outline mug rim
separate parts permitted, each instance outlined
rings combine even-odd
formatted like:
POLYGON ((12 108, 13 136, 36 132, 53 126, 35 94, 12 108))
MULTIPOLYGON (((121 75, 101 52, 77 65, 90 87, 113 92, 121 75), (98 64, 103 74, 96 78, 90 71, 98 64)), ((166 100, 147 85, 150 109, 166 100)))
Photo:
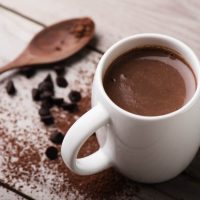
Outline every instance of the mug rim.
POLYGON ((116 110, 126 116, 141 120, 151 121, 158 120, 166 119, 177 115, 183 113, 192 107, 198 99, 198 98, 200 91, 200 64, 198 59, 195 53, 194 52, 188 45, 181 41, 173 37, 167 35, 156 33, 140 33, 142 34, 137 34, 126 37, 117 42, 110 47, 103 55, 98 64, 96 72, 97 83, 99 87, 101 93, 105 98, 108 103, 116 110), (191 66, 193 67, 191 68, 197 68, 195 73, 193 69, 197 83, 196 91, 195 92, 190 100, 180 108, 179 109, 169 113, 162 115, 150 116, 140 115, 133 113, 130 112, 120 107, 112 101, 105 91, 103 85, 103 70, 107 61, 108 57, 118 48, 124 43, 131 40, 135 40, 143 38, 151 38, 149 37, 154 38, 162 39, 168 41, 169 41, 185 49, 195 64, 191 66))

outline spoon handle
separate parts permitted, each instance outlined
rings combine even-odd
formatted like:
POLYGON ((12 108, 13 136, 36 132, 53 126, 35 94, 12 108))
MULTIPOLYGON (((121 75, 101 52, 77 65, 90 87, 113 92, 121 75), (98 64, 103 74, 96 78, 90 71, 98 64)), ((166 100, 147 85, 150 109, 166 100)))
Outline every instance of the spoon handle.
POLYGON ((1 74, 12 69, 15 69, 16 67, 15 63, 13 62, 11 62, 1 67, 0 68, 0 74, 1 74))
POLYGON ((31 63, 29 62, 30 58, 29 54, 23 53, 20 55, 14 60, 7 64, 1 67, 0 68, 0 74, 5 72, 11 70, 11 69, 22 68, 31 63))

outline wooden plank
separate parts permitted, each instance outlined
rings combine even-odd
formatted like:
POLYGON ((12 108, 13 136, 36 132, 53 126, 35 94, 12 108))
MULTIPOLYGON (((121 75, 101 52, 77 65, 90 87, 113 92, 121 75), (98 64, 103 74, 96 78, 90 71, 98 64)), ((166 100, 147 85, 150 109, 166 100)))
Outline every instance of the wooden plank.
POLYGON ((186 174, 188 174, 190 176, 195 178, 196 179, 200 180, 200 150, 197 155, 194 159, 192 163, 190 165, 186 170, 186 174))
POLYGON ((19 16, 16 15, 15 17, 8 12, 1 8, 0 9, 0 23, 1 27, 0 36, 0 46, 2 47, 0 51, 0 65, 2 65, 15 58, 25 47, 35 33, 42 29, 42 27, 37 25, 38 24, 30 23, 29 21, 25 20, 19 16), (5 38, 5 34, 6 32, 6 36, 5 38))
POLYGON ((91 16, 96 23, 96 30, 98 42, 96 43, 95 47, 103 51, 104 51, 115 42, 124 37, 130 35, 143 32, 157 32, 167 34, 173 36, 182 40, 191 46, 195 50, 198 55, 200 55, 200 36, 199 38, 200 30, 200 19, 199 17, 200 1, 196 0, 191 1, 183 0, 175 0, 177 1, 169 0, 165 1, 155 0, 148 1, 128 0, 114 0, 110 1, 104 0, 99 1, 87 0, 83 1, 77 0, 61 0, 57 1, 53 0, 42 0, 44 1, 36 0, 32 1, 22 0, 0 0, 0 3, 25 15, 47 25, 63 19, 81 16, 91 16))
MULTIPOLYGON (((57 160, 53 161, 48 160, 45 153, 47 147, 53 145, 49 140, 49 136, 55 128, 65 131, 79 116, 89 108, 89 98, 92 78, 97 63, 101 55, 86 49, 67 61, 63 64, 68 67, 66 77, 69 83, 69 87, 64 90, 60 88, 56 87, 56 96, 64 97, 66 101, 70 89, 76 89, 82 91, 83 98, 79 106, 81 111, 73 115, 55 108, 54 113, 56 117, 56 126, 46 127, 40 122, 38 114, 39 103, 34 103, 31 98, 31 89, 37 85, 49 73, 55 78, 55 74, 51 69, 39 70, 35 77, 28 79, 18 74, 5 75, 3 81, 1 75, 0 80, 1 81, 0 88, 1 93, 0 106, 0 181, 37 200, 44 199, 71 199, 69 200, 78 199, 118 199, 169 200, 173 199, 155 190, 150 186, 145 186, 131 182, 112 169, 96 175, 87 177, 79 177, 70 172, 64 165, 59 152, 59 156, 57 160), (5 91, 5 85, 8 79, 12 79, 16 85, 17 91, 17 95, 13 98, 8 96, 5 91)), ((34 33, 41 29, 41 26, 35 24, 0 8, 0 27, 3 27, 0 32, 1 36, 1 46, 5 51, 0 56, 0 64, 4 64, 15 57, 24 47, 28 40, 32 37, 34 33)), ((96 145, 93 136, 85 148, 88 151, 96 145)), ((60 146, 56 146, 59 150, 60 146)))
POLYGON ((1 186, 0 187, 0 199, 3 200, 27 200, 25 198, 7 189, 1 186))
MULTIPOLYGON (((131 181, 127 181, 126 189, 123 191, 127 194, 126 195, 127 200, 130 195, 130 199, 134 194, 136 195, 143 200, 164 200, 177 199, 170 196, 166 193, 161 192, 156 189, 156 191, 152 186, 152 185, 145 184, 135 183, 131 181)), ((119 199, 121 199, 120 197, 119 199)))
MULTIPOLYGON (((137 184, 131 183, 130 185, 125 188, 120 194, 121 195, 120 199, 121 198, 125 197, 122 195, 128 196, 126 195, 131 196, 130 199, 136 198, 138 197, 142 199, 171 199, 171 198, 166 196, 159 192, 157 192, 150 187, 148 186, 137 184)), ((176 180, 174 184, 166 185, 165 185, 160 188, 161 187, 157 187, 157 189, 169 195, 174 197, 178 196, 179 197, 181 193, 182 188, 181 185, 182 182, 177 182, 176 180), (168 186, 172 186, 170 185, 174 185, 173 190, 168 186), (177 186, 179 188, 180 188, 179 192, 176 191, 177 186)), ((31 192, 27 190, 31 188, 23 188, 23 189, 21 190, 27 194, 32 194, 30 195, 38 199, 42 198, 42 194, 40 192, 32 190, 31 192), (40 193, 39 195, 37 194, 40 193)), ((181 196, 182 197, 192 197, 187 195, 187 190, 185 194, 184 192, 181 196)), ((50 194, 50 198, 54 198, 55 197, 54 195, 56 194, 52 194, 51 196, 50 194)), ((31 182, 31 187, 35 187, 35 184, 37 183, 32 184, 31 182)), ((195 194, 196 194, 195 191, 197 187, 194 190, 190 187, 195 194)), ((188 177, 185 180, 187 184, 188 181, 188 177)), ((8 17, 7 15, 6 18, 10 17, 10 13, 8 17)), ((19 23, 20 24, 17 19, 17 24, 19 23)), ((12 21, 12 16, 11 18, 11 23, 12 21)), ((18 187, 14 186, 19 189, 19 187, 17 186, 18 187)), ((25 182, 25 186, 27 187, 26 184, 25 182)), ((188 185, 184 185, 184 187, 186 186, 188 185)), ((47 191, 47 195, 49 195, 48 193, 47 191)), ((6 22, 7 24, 9 23, 7 22, 6 22)), ((48 187, 51 188, 51 187, 52 186, 48 187)), ((14 31, 9 31, 12 32, 14 31)), ((11 43, 14 44, 16 43, 11 43)))
POLYGON ((160 191, 168 195, 177 199, 192 200, 199 200, 200 194, 200 185, 198 180, 197 182, 187 176, 181 175, 170 181, 160 184, 155 184, 154 187, 155 188, 160 191))
MULTIPOLYGON (((199 36, 199 18, 197 18, 200 5, 200 1, 191 1, 189 4, 187 0, 181 1, 161 1, 155 0, 147 2, 139 1, 108 1, 110 2, 100 1, 96 2, 92 1, 62 1, 44 0, 42 4, 36 1, 34 3, 23 0, 20 1, 16 0, 10 0, 9 2, 5 0, 0 0, 5 5, 46 25, 61 19, 82 15, 88 15, 92 16, 97 24, 97 35, 100 37, 96 47, 104 51, 109 46, 117 40, 127 35, 128 35, 140 32, 159 32, 168 34, 176 37, 186 42, 195 50, 198 55, 200 55, 199 36), (48 4, 48 10, 44 9, 46 4, 48 4), (101 16, 107 16, 104 18, 101 16)), ((196 199, 200 196, 199 191, 199 183, 193 180, 200 178, 199 169, 200 165, 199 156, 197 156, 193 162, 185 172, 195 179, 182 175, 171 181, 163 184, 159 184, 155 186, 156 189, 174 198, 182 199, 196 199)), ((154 196, 154 190, 152 195, 149 196, 154 196)), ((148 194, 147 192, 143 193, 141 194, 148 194)))

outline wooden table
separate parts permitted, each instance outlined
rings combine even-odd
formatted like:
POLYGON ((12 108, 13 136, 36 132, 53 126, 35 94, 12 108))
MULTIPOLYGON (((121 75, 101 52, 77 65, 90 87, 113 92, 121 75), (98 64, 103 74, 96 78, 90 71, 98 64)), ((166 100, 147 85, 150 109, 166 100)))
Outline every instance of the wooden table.
MULTIPOLYGON (((145 32, 155 32, 167 34, 175 37, 183 41, 192 47, 196 54, 200 56, 200 1, 196 0, 189 1, 187 0, 167 0, 163 1, 155 0, 148 1, 126 0, 114 0, 110 1, 102 0, 97 1, 91 0, 28 0, 0 0, 0 66, 10 61, 21 52, 33 35, 44 27, 60 20, 82 16, 89 16, 93 18, 96 24, 96 38, 81 54, 86 56, 77 62, 71 62, 72 66, 86 65, 94 70, 97 63, 102 54, 106 51, 107 48, 120 39, 133 34, 145 32)), ((180 175, 174 179, 168 182, 160 184, 148 185, 131 182, 129 185, 129 194, 120 196, 117 198, 111 196, 104 199, 125 199, 132 199, 151 200, 155 199, 160 200, 187 200, 200 200, 200 154, 198 154, 190 166, 180 175)), ((4 200, 17 199, 21 200, 30 199, 55 199, 76 199, 76 197, 66 195, 60 196, 55 192, 50 191, 48 182, 38 182, 38 189, 35 185, 31 178, 29 184, 21 186, 17 178, 10 180, 5 177, 5 170, 2 160, 6 157, 3 150, 7 148, 7 144, 3 141, 1 136, 0 141, 0 200, 4 200)), ((6 74, 1 76, 1 83, 4 85, 3 78, 11 75, 6 74)), ((20 135, 13 135, 14 139, 19 140, 20 135)), ((23 81, 26 83, 24 79, 16 78, 18 82, 23 81)), ((83 196, 78 199, 85 199, 83 196)), ((11 150, 15 147, 11 145, 11 150)), ((7 162, 12 162, 8 158, 7 162)), ((34 177, 34 182, 38 177, 34 177)), ((59 187, 58 184, 53 187, 59 187)), ((1 91, 4 87, 0 87, 1 91)), ((49 175, 44 173, 46 177, 49 175)))

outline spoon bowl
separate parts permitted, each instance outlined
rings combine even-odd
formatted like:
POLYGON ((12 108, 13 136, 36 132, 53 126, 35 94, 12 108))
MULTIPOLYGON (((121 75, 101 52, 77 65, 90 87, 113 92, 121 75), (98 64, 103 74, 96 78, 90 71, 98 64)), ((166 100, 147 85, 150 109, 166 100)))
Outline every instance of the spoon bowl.
POLYGON ((84 47, 91 40, 94 35, 95 24, 90 18, 86 17, 80 18, 72 19, 60 22, 56 24, 50 26, 44 29, 35 35, 26 48, 15 60, 4 66, 0 68, 0 73, 13 69, 20 68, 24 68, 34 64, 35 67, 37 67, 37 64, 45 64, 62 60, 67 58, 74 54, 84 47))

